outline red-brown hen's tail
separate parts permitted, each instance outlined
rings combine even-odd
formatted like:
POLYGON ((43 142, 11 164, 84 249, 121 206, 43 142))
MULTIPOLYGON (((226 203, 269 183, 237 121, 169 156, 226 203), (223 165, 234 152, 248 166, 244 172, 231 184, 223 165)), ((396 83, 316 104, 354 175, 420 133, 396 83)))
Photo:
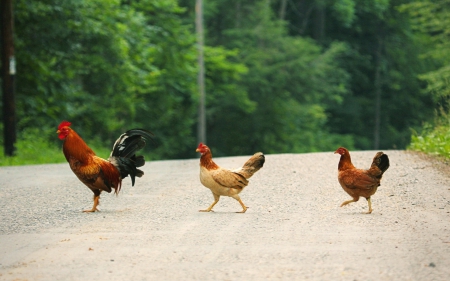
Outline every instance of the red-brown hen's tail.
POLYGON ((374 171, 373 175, 380 179, 384 173, 389 167, 390 166, 390 162, 388 156, 382 152, 378 152, 374 157, 370 168, 369 171, 374 171))

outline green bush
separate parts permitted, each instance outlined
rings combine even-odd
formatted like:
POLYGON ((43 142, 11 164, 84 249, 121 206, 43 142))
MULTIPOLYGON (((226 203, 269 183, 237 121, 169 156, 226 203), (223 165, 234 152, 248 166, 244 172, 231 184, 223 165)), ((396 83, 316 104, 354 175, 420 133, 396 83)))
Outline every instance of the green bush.
MULTIPOLYGON (((58 163, 62 163, 66 162, 65 158, 62 151, 62 142, 57 139, 56 129, 43 129, 31 128, 22 132, 18 135, 18 139, 15 145, 16 149, 16 154, 12 157, 5 157, 4 152, 3 145, 0 145, 1 152, 0 165, 1 166, 30 165, 35 164, 58 163)), ((98 149, 100 141, 98 140, 94 140, 91 147, 99 157, 107 158, 110 152, 107 147, 98 149)))
POLYGON ((416 132, 413 132, 411 143, 408 148, 409 150, 419 151, 447 158, 450 158, 450 128, 448 120, 446 125, 442 124, 442 119, 436 127, 428 124, 424 126, 423 130, 420 135, 416 132))

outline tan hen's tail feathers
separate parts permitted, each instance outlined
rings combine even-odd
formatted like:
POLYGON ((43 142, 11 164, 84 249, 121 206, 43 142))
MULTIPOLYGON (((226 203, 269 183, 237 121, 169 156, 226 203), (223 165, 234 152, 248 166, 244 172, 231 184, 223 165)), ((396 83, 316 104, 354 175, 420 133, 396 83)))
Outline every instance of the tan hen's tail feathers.
POLYGON ((261 152, 257 152, 239 169, 238 169, 234 172, 236 172, 242 175, 247 179, 251 177, 258 171, 262 168, 265 162, 265 157, 263 153, 261 152))

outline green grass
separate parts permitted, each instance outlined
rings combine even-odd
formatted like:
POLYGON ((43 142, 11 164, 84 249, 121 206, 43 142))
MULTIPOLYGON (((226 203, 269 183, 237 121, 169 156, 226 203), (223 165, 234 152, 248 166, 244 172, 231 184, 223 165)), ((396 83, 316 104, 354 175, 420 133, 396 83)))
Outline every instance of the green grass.
POLYGON ((442 119, 435 128, 429 125, 426 125, 421 133, 422 134, 414 133, 412 136, 411 143, 408 148, 408 149, 446 158, 450 158, 450 121, 446 124, 442 124, 442 119))
MULTIPOLYGON (((32 165, 35 164, 60 163, 65 163, 66 161, 62 151, 62 141, 59 141, 54 129, 43 130, 33 129, 28 129, 20 134, 18 139, 15 145, 16 149, 16 154, 12 157, 5 157, 3 146, 0 146, 1 151, 0 166, 32 165), (58 142, 51 141, 52 137, 58 140, 58 142)), ((94 146, 89 146, 101 157, 107 158, 109 156, 110 150, 100 145, 98 141, 93 141, 94 146), (97 149, 96 147, 103 147, 97 149)))

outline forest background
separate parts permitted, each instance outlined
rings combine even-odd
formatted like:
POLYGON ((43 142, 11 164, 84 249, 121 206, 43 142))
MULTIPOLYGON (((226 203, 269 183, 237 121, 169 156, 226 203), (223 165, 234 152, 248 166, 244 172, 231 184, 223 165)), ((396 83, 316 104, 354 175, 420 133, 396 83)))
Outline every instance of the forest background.
MULTIPOLYGON (((407 149, 438 151, 448 157, 450 149, 447 144, 449 137, 448 99, 450 95, 450 0, 204 0, 205 58, 207 141, 215 156, 251 154, 258 150, 267 153, 294 153, 333 151, 341 145, 354 150, 379 149, 407 149)), ((15 0, 14 5, 14 30, 16 65, 16 97, 18 128, 17 157, 1 157, 0 165, 7 165, 65 161, 61 151, 61 144, 55 132, 62 119, 72 122, 72 126, 100 156, 106 158, 117 136, 131 128, 145 128, 156 134, 155 142, 147 146, 148 159, 179 159, 195 157, 199 98, 197 80, 198 71, 195 26, 195 0, 177 0, 39 0, 33 1, 15 0)))

